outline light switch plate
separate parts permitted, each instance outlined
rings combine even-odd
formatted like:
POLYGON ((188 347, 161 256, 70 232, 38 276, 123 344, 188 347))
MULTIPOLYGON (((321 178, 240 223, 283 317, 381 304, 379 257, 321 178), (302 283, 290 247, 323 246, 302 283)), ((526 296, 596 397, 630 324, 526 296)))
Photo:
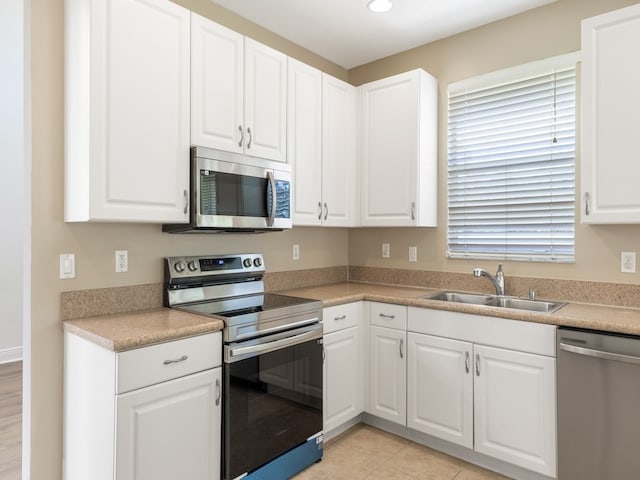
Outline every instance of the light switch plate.
POLYGON ((417 262, 417 247, 415 246, 409 246, 408 258, 409 262, 417 262))
POLYGON ((390 244, 388 243, 383 243, 382 246, 382 258, 390 258, 390 244))
POLYGON ((299 260, 300 256, 300 249, 299 244, 295 244, 293 245, 292 254, 293 260, 299 260))
POLYGON ((75 278, 75 254, 69 253, 67 254, 60 254, 59 259, 60 264, 59 275, 60 279, 71 279, 75 278))

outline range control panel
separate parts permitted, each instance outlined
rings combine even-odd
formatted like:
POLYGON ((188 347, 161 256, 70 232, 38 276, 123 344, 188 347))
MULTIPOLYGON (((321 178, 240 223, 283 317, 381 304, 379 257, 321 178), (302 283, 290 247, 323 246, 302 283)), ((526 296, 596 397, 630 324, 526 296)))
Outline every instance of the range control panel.
POLYGON ((165 257, 165 268, 166 280, 185 278, 195 278, 203 276, 238 274, 263 274, 265 271, 264 262, 262 254, 228 254, 224 255, 171 257, 165 257))

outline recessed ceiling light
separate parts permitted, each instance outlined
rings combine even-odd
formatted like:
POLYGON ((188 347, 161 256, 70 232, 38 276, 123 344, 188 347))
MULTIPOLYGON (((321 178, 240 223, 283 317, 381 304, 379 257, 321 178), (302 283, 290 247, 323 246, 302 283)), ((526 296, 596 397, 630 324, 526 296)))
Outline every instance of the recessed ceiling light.
POLYGON ((392 8, 392 4, 391 0, 370 0, 367 5, 369 10, 375 13, 383 13, 388 11, 392 8))

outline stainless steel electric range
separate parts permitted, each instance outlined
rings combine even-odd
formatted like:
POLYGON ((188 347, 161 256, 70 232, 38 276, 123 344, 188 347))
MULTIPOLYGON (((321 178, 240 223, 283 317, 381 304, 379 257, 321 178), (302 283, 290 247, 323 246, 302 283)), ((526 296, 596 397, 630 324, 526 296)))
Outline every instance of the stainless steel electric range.
POLYGON ((322 302, 318 301, 264 292, 264 259, 260 254, 170 257, 165 259, 165 277, 164 302, 165 306, 224 320, 223 339, 224 343, 223 390, 222 479, 229 480, 243 478, 248 480, 289 478, 321 458, 323 453, 322 376, 323 351, 322 340, 322 302))

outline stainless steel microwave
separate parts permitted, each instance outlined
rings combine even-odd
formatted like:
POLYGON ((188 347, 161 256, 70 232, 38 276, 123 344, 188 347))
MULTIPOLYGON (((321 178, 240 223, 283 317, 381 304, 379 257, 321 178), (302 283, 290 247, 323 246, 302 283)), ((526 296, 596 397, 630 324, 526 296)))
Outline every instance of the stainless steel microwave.
POLYGON ((268 160, 202 147, 191 147, 190 196, 190 222, 186 224, 171 224, 163 225, 163 231, 177 233, 257 232, 292 228, 291 205, 291 171, 288 165, 268 160))

